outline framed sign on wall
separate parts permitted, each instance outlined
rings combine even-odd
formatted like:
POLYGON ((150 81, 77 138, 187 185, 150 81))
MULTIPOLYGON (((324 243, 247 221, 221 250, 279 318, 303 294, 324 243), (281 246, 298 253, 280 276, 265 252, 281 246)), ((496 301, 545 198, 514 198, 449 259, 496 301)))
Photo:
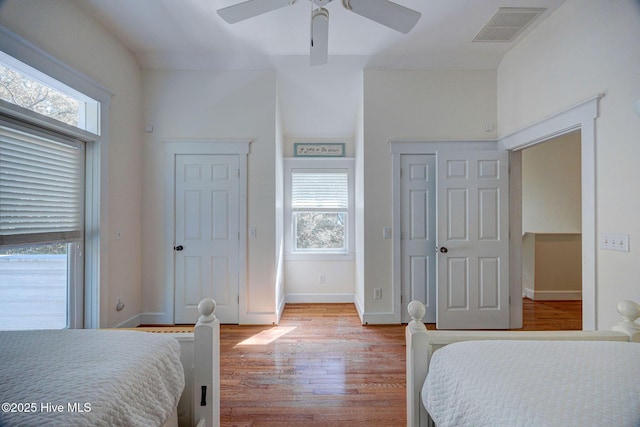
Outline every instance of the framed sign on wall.
POLYGON ((345 143, 304 143, 294 143, 294 157, 345 157, 345 143))

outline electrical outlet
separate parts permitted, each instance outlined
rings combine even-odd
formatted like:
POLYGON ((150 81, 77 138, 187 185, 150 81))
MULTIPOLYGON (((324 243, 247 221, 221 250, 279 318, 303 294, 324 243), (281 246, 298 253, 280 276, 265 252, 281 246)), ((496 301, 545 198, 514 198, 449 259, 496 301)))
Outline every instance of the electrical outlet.
POLYGON ((390 239, 391 237, 391 227, 384 227, 383 230, 383 238, 386 239, 390 239))
POLYGON ((374 288, 374 300, 381 300, 382 298, 382 289, 380 288, 374 288))
POLYGON ((600 248, 606 250, 610 250, 628 252, 630 251, 629 240, 629 234, 602 233, 600 243, 600 248))

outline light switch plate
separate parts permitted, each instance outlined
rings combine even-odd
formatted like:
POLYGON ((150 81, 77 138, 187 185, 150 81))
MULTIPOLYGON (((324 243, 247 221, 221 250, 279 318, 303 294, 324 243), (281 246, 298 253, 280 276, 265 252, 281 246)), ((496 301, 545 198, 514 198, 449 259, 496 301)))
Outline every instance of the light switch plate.
POLYGON ((606 250, 610 250, 626 252, 630 252, 630 243, 629 245, 630 238, 629 234, 603 233, 602 232, 600 242, 600 248, 606 250))

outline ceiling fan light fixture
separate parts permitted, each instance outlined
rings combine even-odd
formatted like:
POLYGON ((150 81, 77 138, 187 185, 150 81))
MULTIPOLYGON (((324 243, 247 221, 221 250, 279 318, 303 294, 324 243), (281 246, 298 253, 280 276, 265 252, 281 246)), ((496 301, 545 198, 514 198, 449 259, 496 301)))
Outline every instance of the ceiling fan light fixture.
POLYGON ((329 11, 323 8, 320 8, 313 10, 311 20, 310 60, 310 65, 314 66, 327 64, 328 58, 328 33, 329 11))
MULTIPOLYGON (((421 13, 408 8, 389 0, 342 0, 343 5, 347 10, 378 23, 405 34, 411 31, 421 17, 421 13)), ((311 7, 310 61, 311 65, 322 65, 328 62, 328 30, 329 12, 323 7, 334 0, 309 0, 311 7)), ((240 3, 220 9, 218 13, 225 21, 232 24, 241 21, 294 4, 299 0, 246 0, 240 3)))

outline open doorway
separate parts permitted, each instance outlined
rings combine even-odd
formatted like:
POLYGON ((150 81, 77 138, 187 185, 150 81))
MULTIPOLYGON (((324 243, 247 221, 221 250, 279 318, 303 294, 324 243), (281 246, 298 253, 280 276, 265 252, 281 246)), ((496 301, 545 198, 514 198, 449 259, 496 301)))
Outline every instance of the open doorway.
POLYGON ((582 228, 581 217, 582 213, 581 198, 581 141, 579 132, 573 132, 524 149, 522 153, 522 180, 523 294, 534 300, 580 300, 582 291, 581 270, 581 240, 582 228))
MULTIPOLYGON (((522 149, 574 132, 580 132, 581 183, 582 277, 582 330, 596 330, 597 320, 596 267, 596 184, 595 180, 596 162, 596 137, 595 126, 598 115, 598 103, 601 96, 594 96, 572 107, 553 114, 542 120, 499 139, 499 147, 511 151, 510 223, 511 227, 511 258, 510 269, 511 297, 522 295, 521 251, 522 247, 521 159, 522 149)), ((511 328, 522 328, 522 304, 511 304, 511 328)))
MULTIPOLYGON (((558 312, 553 315, 563 315, 569 313, 580 316, 582 295, 582 212, 581 189, 581 131, 575 131, 526 148, 522 150, 522 294, 525 299, 523 310, 548 313, 548 308, 558 312), (562 312, 563 308, 567 308, 567 313, 562 312), (558 301, 568 302, 563 304, 558 301)), ((539 321, 544 323, 544 317, 539 321)))

